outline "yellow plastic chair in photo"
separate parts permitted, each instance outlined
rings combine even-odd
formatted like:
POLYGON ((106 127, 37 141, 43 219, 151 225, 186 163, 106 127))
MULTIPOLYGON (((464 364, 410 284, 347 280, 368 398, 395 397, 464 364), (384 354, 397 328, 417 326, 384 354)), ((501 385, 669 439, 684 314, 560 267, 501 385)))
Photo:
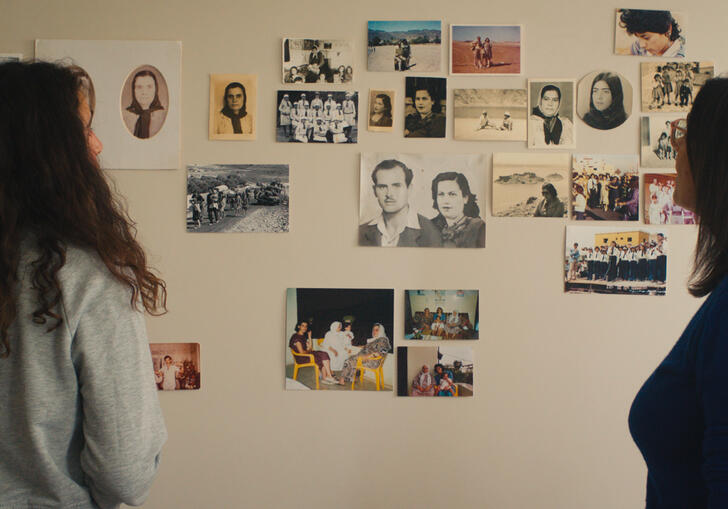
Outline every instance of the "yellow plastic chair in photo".
POLYGON ((354 390, 357 372, 360 372, 360 387, 363 383, 364 370, 368 370, 373 372, 375 376, 376 386, 376 390, 379 391, 381 386, 383 383, 383 372, 384 356, 379 355, 368 358, 367 361, 380 361, 376 368, 369 367, 363 364, 361 357, 358 357, 354 375, 351 386, 351 390, 354 390))
POLYGON ((319 369, 315 362, 313 354, 305 354, 299 353, 292 348, 290 349, 294 359, 294 368, 293 379, 297 381, 297 376, 299 368, 309 367, 313 367, 315 372, 316 389, 319 390, 319 369), (297 363, 296 360, 299 359, 307 362, 301 363, 297 363))

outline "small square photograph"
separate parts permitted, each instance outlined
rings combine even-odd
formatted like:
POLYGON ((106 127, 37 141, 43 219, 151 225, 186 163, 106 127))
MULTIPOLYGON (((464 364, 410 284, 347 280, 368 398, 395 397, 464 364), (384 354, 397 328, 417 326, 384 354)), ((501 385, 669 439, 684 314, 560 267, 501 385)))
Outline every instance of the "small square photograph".
POLYGON ((409 247, 485 248, 485 227, 484 214, 481 210, 484 185, 484 157, 480 155, 437 155, 382 153, 363 153, 361 157, 360 188, 359 246, 409 247))
POLYGON ((569 153, 538 154, 530 153, 493 153, 493 215, 499 217, 566 217, 568 210, 568 183, 571 160, 569 153))
POLYGON ((665 10, 625 9, 616 9, 615 47, 614 51, 616 55, 648 56, 668 58, 682 58, 686 57, 685 17, 683 13, 665 10))
POLYGON ((368 130, 376 132, 392 132, 393 128, 393 107, 395 95, 395 90, 379 90, 371 89, 369 95, 369 105, 368 130))
POLYGON ((639 221, 639 188, 638 157, 634 155, 574 155, 572 169, 572 219, 583 220, 639 221))
POLYGON ((595 129, 604 130, 610 130, 622 125, 632 113, 633 92, 632 85, 622 74, 605 70, 600 70, 589 73, 580 80, 578 88, 577 114, 586 124, 595 129))
POLYGON ((154 370, 155 382, 159 390, 165 391, 184 390, 195 390, 200 389, 200 343, 150 343, 150 348, 154 370))
POLYGON ((209 134, 209 140, 254 140, 256 136, 255 123, 257 112, 257 76, 253 75, 231 74, 211 74, 210 79, 209 134))
POLYGON ((576 100, 575 94, 576 88, 574 80, 540 80, 528 80, 528 147, 539 149, 566 149, 575 147, 575 134, 574 127, 576 100))
POLYGON ((671 129, 670 125, 672 121, 684 118, 684 115, 674 115, 669 117, 657 116, 643 116, 640 120, 641 160, 641 166, 651 168, 674 168, 675 152, 672 147, 670 140, 671 129))
POLYGON ((444 138, 446 133, 446 103, 447 95, 446 78, 408 77, 406 79, 406 92, 404 113, 405 117, 404 136, 408 138, 444 138))
POLYGON ((442 345, 441 346, 397 347, 397 396, 414 396, 473 397, 473 376, 474 358, 472 348, 466 346, 442 345))
POLYGON ((299 38, 283 38, 283 57, 283 83, 351 83, 353 78, 353 71, 355 64, 351 41, 345 40, 303 39, 299 38))
POLYGON ((22 60, 23 56, 22 54, 18 53, 0 53, 0 63, 11 62, 18 62, 22 60))
POLYGON ((667 274, 667 236, 664 230, 649 228, 640 228, 631 230, 618 227, 567 226, 564 265, 565 293, 588 293, 650 295, 665 295, 667 274))
POLYGON ((278 91, 278 112, 276 142, 309 143, 357 143, 358 133, 357 123, 358 113, 358 93, 341 91, 278 91))
POLYGON ((527 133, 527 89, 454 89, 453 93, 454 105, 454 139, 472 141, 526 141, 527 133))
POLYGON ((645 224, 686 224, 695 225, 697 221, 694 213, 675 204, 673 196, 675 190, 677 173, 644 173, 645 199, 644 206, 645 208, 645 224))
POLYGON ((186 228, 188 232, 210 233, 289 232, 289 166, 285 164, 211 164, 209 165, 187 165, 186 228))
POLYGON ((691 62, 641 62, 641 108, 643 112, 689 112, 695 97, 706 81, 714 77, 714 63, 706 61, 702 62, 695 61, 691 62))
POLYGON ((286 300, 286 336, 285 373, 287 390, 330 390, 391 392, 394 386, 393 325, 394 294, 392 289, 348 289, 288 288, 286 300))
POLYGON ((422 20, 418 21, 368 21, 367 71, 402 71, 437 72, 441 70, 441 42, 442 38, 441 21, 437 20, 422 20))
POLYGON ((420 340, 479 340, 479 290, 405 290, 405 339, 420 340))
POLYGON ((519 25, 450 25, 451 50, 450 55, 450 74, 475 75, 487 74, 492 75, 522 75, 523 49, 523 27, 519 25))

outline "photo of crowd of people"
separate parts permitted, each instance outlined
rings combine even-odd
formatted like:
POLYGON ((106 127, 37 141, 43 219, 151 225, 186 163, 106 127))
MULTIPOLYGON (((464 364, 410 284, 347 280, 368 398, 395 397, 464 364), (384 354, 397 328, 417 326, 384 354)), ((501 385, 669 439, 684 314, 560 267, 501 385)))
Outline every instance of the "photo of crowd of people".
POLYGON ((303 39, 283 38, 283 61, 282 65, 283 77, 283 83, 351 83, 353 77, 354 61, 351 41, 343 40, 303 39))
POLYGON ((643 229, 627 231, 618 227, 603 228, 579 226, 567 226, 564 268, 566 292, 581 293, 664 295, 666 290, 667 270, 668 239, 664 231, 643 229))
POLYGON ((405 338, 415 340, 468 340, 479 339, 479 290, 405 290, 405 338))
POLYGON ((367 67, 369 71, 398 71, 402 72, 412 70, 420 72, 435 71, 441 71, 441 20, 417 20, 415 21, 368 21, 367 67))
POLYGON ((482 200, 484 161, 482 155, 439 155, 363 153, 361 157, 359 246, 485 248, 485 226, 482 200))
POLYGON ((257 113, 257 76, 253 75, 231 74, 210 74, 210 81, 209 139, 216 140, 255 140, 255 121, 257 113))
POLYGON ((158 390, 166 391, 181 390, 193 390, 200 389, 201 384, 200 375, 200 343, 150 343, 150 348, 154 370, 154 377, 158 390))
POLYGON ((397 396, 428 397, 473 397, 474 358, 472 348, 460 346, 442 345, 435 347, 397 347, 397 396))
POLYGON ((518 75, 522 73, 523 51, 523 27, 519 25, 450 25, 450 74, 477 75, 485 74, 492 75, 518 75))
POLYGON ((404 112, 404 136, 410 138, 444 138, 446 131, 446 99, 447 95, 446 78, 435 78, 413 77, 407 76, 405 83, 406 94, 404 112))
POLYGON ((580 80, 578 87, 577 113, 586 124, 595 129, 608 130, 621 126, 632 113, 632 105, 633 91, 632 86, 626 78, 617 72, 605 70, 600 70, 589 73, 580 80))
POLYGON ((391 391, 393 387, 393 341, 389 335, 393 328, 393 290, 365 289, 302 289, 288 288, 286 299, 286 342, 285 369, 287 390, 342 390, 391 391))
POLYGON ((454 139, 474 141, 484 140, 493 141, 525 141, 527 136, 527 89, 455 89, 453 93, 454 123, 454 139))
POLYGON ((615 38, 615 54, 620 55, 645 56, 672 58, 682 58, 686 56, 685 18, 683 13, 665 10, 625 9, 616 9, 615 38))
POLYGON ((696 217, 694 213, 675 204, 673 196, 675 188, 676 173, 646 173, 644 176, 645 197, 644 204, 645 215, 644 219, 646 224, 696 224, 696 217))
POLYGON ((559 149, 574 148, 576 143, 574 126, 576 103, 576 89, 574 80, 534 80, 528 79, 528 148, 559 149))
POLYGON ((638 159, 636 155, 574 155, 572 170, 572 218, 578 220, 606 220, 639 221, 639 205, 640 201, 639 186, 638 159))
POLYGON ((641 62, 641 108, 643 112, 688 112, 692 105, 693 100, 706 81, 714 77, 714 63, 707 61, 698 61, 676 62, 660 61, 656 62, 641 62))
POLYGON ((281 142, 308 143, 356 143, 358 135, 357 121, 358 115, 358 92, 330 91, 278 91, 277 126, 277 132, 276 141, 281 142))

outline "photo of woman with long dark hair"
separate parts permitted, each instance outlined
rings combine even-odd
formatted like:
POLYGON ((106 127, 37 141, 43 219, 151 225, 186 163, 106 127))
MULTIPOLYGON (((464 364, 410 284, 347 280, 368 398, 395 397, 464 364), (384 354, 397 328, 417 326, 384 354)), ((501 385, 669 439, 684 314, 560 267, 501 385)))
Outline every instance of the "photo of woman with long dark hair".
POLYGON ((632 92, 628 82, 616 73, 605 71, 597 73, 592 80, 588 74, 580 85, 580 94, 587 94, 589 98, 588 110, 582 114, 582 120, 591 127, 602 130, 607 130, 615 128, 623 124, 627 119, 629 115, 625 108, 625 104, 631 105, 632 92), (626 99, 623 82, 630 88, 626 99), (585 84, 591 81, 591 88, 586 88, 585 84))
POLYGON ((157 134, 163 126, 167 113, 166 106, 168 102, 166 95, 167 86, 160 72, 151 66, 145 65, 132 71, 133 77, 125 83, 122 95, 122 101, 127 94, 128 98, 126 102, 122 104, 122 118, 129 132, 138 139, 148 139, 157 134), (163 87, 164 94, 159 93, 163 87))

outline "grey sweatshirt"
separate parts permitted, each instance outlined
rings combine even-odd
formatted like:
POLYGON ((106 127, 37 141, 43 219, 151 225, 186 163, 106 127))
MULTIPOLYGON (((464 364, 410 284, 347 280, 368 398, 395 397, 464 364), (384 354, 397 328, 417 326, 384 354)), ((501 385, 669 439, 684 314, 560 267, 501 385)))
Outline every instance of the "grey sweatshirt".
POLYGON ((33 324, 32 313, 37 307, 37 297, 30 284, 31 262, 36 256, 24 241, 19 273, 17 318, 9 330, 11 356, 0 360, 0 508, 111 508, 121 504, 141 505, 147 497, 158 466, 161 448, 167 436, 157 395, 143 314, 132 309, 130 289, 115 279, 95 253, 68 247, 66 265, 58 272, 63 296, 58 309, 64 323, 51 333, 46 332, 48 325, 33 324))

